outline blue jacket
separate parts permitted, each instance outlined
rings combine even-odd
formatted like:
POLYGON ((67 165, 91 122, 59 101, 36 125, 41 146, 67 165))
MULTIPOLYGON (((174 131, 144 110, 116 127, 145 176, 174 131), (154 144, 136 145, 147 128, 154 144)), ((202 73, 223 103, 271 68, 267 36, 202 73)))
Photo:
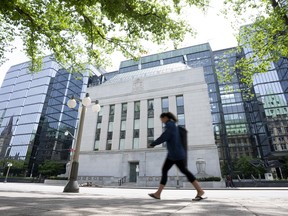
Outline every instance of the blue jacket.
POLYGON ((170 120, 166 122, 165 125, 166 130, 162 133, 160 137, 155 140, 151 145, 152 146, 158 145, 164 142, 168 143, 167 144, 168 156, 167 154, 168 159, 173 160, 183 160, 186 158, 186 154, 184 149, 181 143, 180 137, 179 133, 178 128, 174 122, 170 120))

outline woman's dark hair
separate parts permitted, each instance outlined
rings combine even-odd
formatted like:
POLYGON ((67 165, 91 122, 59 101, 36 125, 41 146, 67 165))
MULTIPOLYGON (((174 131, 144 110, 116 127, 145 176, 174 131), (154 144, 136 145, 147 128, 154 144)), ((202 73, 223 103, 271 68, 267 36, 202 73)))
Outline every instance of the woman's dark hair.
POLYGON ((160 115, 160 119, 161 118, 167 117, 169 120, 173 120, 174 122, 178 122, 178 120, 174 114, 170 112, 164 112, 160 115))

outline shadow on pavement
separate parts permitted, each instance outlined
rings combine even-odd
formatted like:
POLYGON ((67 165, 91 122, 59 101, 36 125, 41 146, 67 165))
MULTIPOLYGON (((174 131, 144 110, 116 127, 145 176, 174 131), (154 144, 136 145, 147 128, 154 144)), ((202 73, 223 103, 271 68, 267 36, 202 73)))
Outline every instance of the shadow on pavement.
MULTIPOLYGON (((191 202, 191 200, 185 199, 172 200, 167 199, 159 200, 154 200, 148 197, 147 198, 142 198, 112 197, 90 194, 64 194, 56 193, 55 195, 50 193, 45 193, 37 191, 23 194, 18 192, 13 194, 12 192, 6 196, 0 195, 0 215, 6 216, 23 215, 35 216, 64 215, 74 216, 83 215, 159 215, 163 216, 184 215, 202 216, 217 215, 230 215, 228 216, 239 215, 260 215, 252 211, 246 206, 233 201, 224 201, 213 199, 208 199, 197 202, 191 202), (42 194, 40 198, 36 194, 42 194)), ((277 213, 277 205, 273 210, 276 215, 284 215, 288 212, 279 212, 279 207, 277 213)), ((267 214, 260 214, 263 216, 271 216, 271 212, 267 212, 267 214)))

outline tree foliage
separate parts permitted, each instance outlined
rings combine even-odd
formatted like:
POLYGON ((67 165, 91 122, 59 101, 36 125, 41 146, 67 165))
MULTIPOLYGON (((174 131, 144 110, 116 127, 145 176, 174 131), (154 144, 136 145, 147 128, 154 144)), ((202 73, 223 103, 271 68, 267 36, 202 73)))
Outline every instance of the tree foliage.
POLYGON ((55 161, 46 160, 45 162, 40 165, 39 164, 38 171, 39 173, 44 176, 48 176, 46 177, 61 175, 59 174, 65 173, 65 168, 66 164, 65 164, 55 161))
POLYGON ((287 1, 263 0, 256 1, 252 0, 242 1, 244 0, 225 0, 225 7, 222 12, 228 17, 233 16, 234 17, 233 26, 238 29, 240 29, 237 38, 239 46, 235 49, 239 53, 244 52, 244 57, 238 60, 232 70, 227 68, 227 70, 222 74, 222 78, 229 82, 233 77, 235 71, 239 71, 241 81, 251 87, 253 83, 253 78, 254 74, 267 72, 274 69, 274 63, 279 62, 281 58, 288 59, 288 6, 287 1), (239 26, 244 23, 250 23, 249 25, 239 26))
POLYGON ((56 60, 66 66, 75 67, 82 66, 86 63, 90 63, 97 66, 104 66, 108 61, 108 55, 115 51, 121 51, 125 57, 134 58, 145 53, 145 49, 143 45, 143 41, 150 41, 160 44, 167 40, 172 40, 176 47, 186 34, 193 34, 194 32, 187 22, 179 18, 183 7, 194 6, 205 10, 209 0, 107 0, 84 0, 80 1, 72 0, 1 0, 0 13, 0 64, 5 58, 5 52, 11 51, 15 37, 19 36, 23 41, 24 50, 27 56, 31 58, 31 70, 36 71, 40 69, 43 57, 49 52, 54 54, 56 60))
POLYGON ((281 168, 282 170, 283 177, 284 179, 288 179, 288 156, 287 156, 283 159, 282 163, 283 161, 283 167, 281 168))
POLYGON ((12 163, 12 167, 11 165, 9 172, 9 175, 19 176, 20 175, 24 175, 24 162, 26 161, 20 160, 7 159, 5 160, 0 160, 1 167, 2 165, 4 169, 3 170, 3 175, 6 175, 8 168, 7 164, 10 163, 12 163))
POLYGON ((252 158, 250 157, 241 157, 236 161, 234 169, 238 172, 240 173, 247 178, 251 178, 251 175, 258 177, 258 173, 259 174, 263 175, 265 172, 265 168, 263 167, 256 167, 251 164, 252 158))

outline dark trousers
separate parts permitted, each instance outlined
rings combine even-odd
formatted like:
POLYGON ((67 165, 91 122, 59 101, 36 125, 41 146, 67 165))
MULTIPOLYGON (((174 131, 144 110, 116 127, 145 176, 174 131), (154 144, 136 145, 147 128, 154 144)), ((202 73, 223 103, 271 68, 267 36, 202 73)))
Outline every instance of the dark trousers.
POLYGON ((196 179, 194 175, 188 170, 186 165, 185 164, 185 160, 180 160, 174 161, 167 158, 166 159, 163 165, 162 170, 162 177, 160 183, 160 184, 165 185, 166 185, 168 176, 168 172, 173 165, 176 164, 176 165, 179 169, 187 178, 191 183, 195 181, 196 179))

